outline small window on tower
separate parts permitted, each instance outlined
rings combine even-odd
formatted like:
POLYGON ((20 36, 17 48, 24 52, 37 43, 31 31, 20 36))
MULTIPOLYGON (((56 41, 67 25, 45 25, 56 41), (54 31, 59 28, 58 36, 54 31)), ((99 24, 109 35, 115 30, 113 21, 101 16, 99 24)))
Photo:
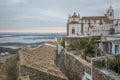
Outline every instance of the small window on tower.
POLYGON ((110 12, 110 16, 112 16, 112 12, 110 12))
POLYGON ((76 29, 72 28, 72 34, 75 34, 75 30, 76 29))

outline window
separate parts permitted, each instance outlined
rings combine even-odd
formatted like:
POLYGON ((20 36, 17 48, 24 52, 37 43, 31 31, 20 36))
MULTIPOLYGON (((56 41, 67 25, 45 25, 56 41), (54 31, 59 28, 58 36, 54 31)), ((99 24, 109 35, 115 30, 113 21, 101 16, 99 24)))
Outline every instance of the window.
POLYGON ((110 16, 112 16, 112 12, 110 12, 110 16))
POLYGON ((115 44, 115 54, 119 53, 119 45, 115 44))
POLYGON ((76 29, 72 28, 72 34, 75 34, 75 30, 76 29))

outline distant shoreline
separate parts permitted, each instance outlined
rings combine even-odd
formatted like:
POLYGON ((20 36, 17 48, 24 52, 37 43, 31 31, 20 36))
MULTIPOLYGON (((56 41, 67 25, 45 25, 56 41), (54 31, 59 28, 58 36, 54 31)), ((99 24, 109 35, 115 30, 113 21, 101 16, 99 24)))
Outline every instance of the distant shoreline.
POLYGON ((31 45, 39 45, 45 43, 46 41, 42 42, 38 42, 34 43, 24 43, 14 42, 10 43, 12 42, 8 43, 10 42, 6 43, 0 43, 0 46, 18 46, 31 45))
POLYGON ((46 42, 40 42, 36 43, 0 43, 0 53, 4 52, 8 52, 12 54, 18 53, 16 52, 22 47, 27 47, 31 45, 34 46, 38 46, 45 43, 46 42), (11 48, 13 47, 18 47, 16 48, 11 48), (6 47, 7 46, 9 47, 6 47))
POLYGON ((52 41, 56 39, 57 38, 62 37, 62 36, 66 34, 64 33, 8 33, 4 32, 6 33, 0 33, 0 52, 9 52, 14 51, 22 47, 27 48, 32 47, 36 47, 42 44, 43 44, 48 41, 52 41))
POLYGON ((9 52, 11 54, 16 54, 20 48, 16 49, 6 48, 0 47, 0 53, 7 52, 9 52))

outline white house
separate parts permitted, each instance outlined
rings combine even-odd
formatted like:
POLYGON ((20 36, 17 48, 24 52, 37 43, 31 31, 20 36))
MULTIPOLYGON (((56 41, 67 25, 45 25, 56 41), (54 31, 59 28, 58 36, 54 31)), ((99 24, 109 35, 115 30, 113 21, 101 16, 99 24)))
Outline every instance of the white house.
POLYGON ((96 45, 97 49, 96 51, 98 52, 96 52, 98 56, 101 55, 111 54, 115 55, 120 54, 120 40, 108 40, 104 41, 98 41, 96 42, 97 46, 96 45))

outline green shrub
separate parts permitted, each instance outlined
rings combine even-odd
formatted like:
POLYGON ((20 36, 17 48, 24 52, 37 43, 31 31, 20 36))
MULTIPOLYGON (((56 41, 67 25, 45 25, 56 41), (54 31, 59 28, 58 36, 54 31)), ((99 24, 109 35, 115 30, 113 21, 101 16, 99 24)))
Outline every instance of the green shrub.
POLYGON ((76 50, 76 46, 73 44, 69 44, 69 49, 72 50, 76 50))
POLYGON ((61 42, 60 42, 63 47, 65 47, 65 40, 63 38, 61 42))
POLYGON ((78 41, 71 42, 68 47, 70 50, 78 50, 85 49, 85 55, 92 56, 94 56, 95 52, 95 40, 101 39, 100 38, 100 36, 97 36, 97 37, 83 38, 82 38, 78 41))
POLYGON ((108 68, 118 73, 120 73, 120 61, 117 59, 108 59, 108 68))
POLYGON ((86 39, 80 39, 80 47, 83 49, 87 46, 88 42, 88 40, 86 39))

